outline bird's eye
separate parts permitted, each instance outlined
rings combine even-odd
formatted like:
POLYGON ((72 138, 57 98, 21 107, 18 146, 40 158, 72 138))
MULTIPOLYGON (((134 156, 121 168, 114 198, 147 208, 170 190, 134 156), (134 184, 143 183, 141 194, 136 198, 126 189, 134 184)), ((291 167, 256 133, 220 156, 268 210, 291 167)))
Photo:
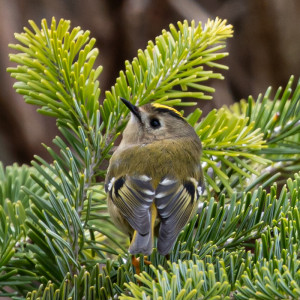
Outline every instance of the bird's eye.
POLYGON ((152 118, 150 121, 150 126, 155 129, 159 128, 161 125, 158 119, 156 118, 152 118))

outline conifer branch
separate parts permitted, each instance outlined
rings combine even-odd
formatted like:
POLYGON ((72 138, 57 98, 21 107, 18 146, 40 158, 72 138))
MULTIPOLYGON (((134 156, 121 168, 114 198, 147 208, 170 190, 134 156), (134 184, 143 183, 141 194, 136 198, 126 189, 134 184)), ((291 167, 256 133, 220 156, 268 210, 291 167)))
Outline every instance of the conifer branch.
POLYGON ((181 98, 209 99, 213 89, 204 84, 210 78, 223 78, 216 70, 227 68, 216 61, 228 54, 222 51, 226 39, 232 35, 231 26, 220 20, 208 21, 205 26, 188 22, 178 23, 178 28, 172 25, 138 54, 131 63, 127 62, 112 90, 106 92, 103 106, 98 103, 100 92, 98 78, 103 68, 93 66, 99 50, 93 48, 96 41, 78 27, 70 30, 70 21, 61 20, 58 24, 54 18, 49 26, 44 19, 40 30, 34 22, 30 22, 32 30, 25 28, 25 33, 15 35, 20 44, 10 46, 19 52, 10 56, 19 66, 7 69, 17 81, 14 86, 18 92, 24 95, 25 101, 38 106, 41 113, 55 117, 62 137, 56 137, 53 142, 59 149, 59 153, 45 145, 54 161, 50 164, 37 156, 31 167, 14 165, 5 169, 0 164, 0 294, 25 299, 111 299, 117 297, 128 299, 164 298, 189 299, 205 297, 211 299, 228 299, 233 295, 238 299, 277 297, 299 297, 299 264, 300 200, 299 196, 300 176, 296 174, 279 190, 275 182, 282 171, 299 170, 299 109, 300 82, 292 92, 293 77, 282 94, 280 88, 271 102, 269 89, 262 98, 213 111, 201 120, 201 111, 197 108, 186 120, 194 127, 203 144, 203 159, 208 189, 207 200, 201 199, 198 213, 180 234, 168 261, 154 250, 148 258, 153 265, 145 265, 144 256, 140 256, 141 275, 136 277, 127 252, 125 237, 116 230, 107 213, 106 198, 102 183, 96 183, 96 176, 106 174, 99 166, 108 156, 114 142, 126 124, 128 112, 118 99, 121 95, 139 106, 152 101, 170 105, 194 105, 188 100, 183 102, 181 98), (10 294, 4 290, 9 285, 14 291, 10 294), (41 284, 36 291, 36 284, 41 284))

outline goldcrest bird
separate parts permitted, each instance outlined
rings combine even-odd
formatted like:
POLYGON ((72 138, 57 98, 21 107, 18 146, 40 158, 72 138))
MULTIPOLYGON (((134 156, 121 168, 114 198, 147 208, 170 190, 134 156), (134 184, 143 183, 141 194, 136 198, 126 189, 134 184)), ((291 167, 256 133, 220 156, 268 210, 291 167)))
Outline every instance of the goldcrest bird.
POLYGON ((140 253, 146 255, 152 254, 154 234, 158 235, 157 248, 159 253, 166 256, 171 250, 180 232, 194 214, 198 205, 197 200, 204 190, 203 174, 200 162, 201 150, 201 143, 199 137, 178 111, 173 108, 156 103, 147 104, 139 108, 121 97, 122 102, 131 110, 131 117, 123 133, 122 141, 110 160, 105 186, 108 197, 108 210, 116 226, 129 235, 131 241, 129 252, 134 255, 140 253))

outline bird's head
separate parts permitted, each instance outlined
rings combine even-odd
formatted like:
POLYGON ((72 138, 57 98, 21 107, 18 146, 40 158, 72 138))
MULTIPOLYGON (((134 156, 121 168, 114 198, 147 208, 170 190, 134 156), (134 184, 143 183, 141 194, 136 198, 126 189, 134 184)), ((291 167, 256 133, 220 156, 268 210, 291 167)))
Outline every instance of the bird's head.
POLYGON ((138 144, 140 143, 145 144, 166 139, 174 139, 190 137, 193 138, 198 138, 194 130, 177 110, 171 107, 157 103, 153 103, 138 107, 125 99, 121 98, 124 104, 128 107, 131 112, 131 117, 124 131, 122 143, 125 144, 138 144))

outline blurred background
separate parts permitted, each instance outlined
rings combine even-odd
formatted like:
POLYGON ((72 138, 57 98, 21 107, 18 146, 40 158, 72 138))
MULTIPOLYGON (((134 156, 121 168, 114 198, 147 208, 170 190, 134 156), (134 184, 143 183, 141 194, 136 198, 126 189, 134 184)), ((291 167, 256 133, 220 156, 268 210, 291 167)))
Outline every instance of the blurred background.
POLYGON ((298 79, 300 71, 300 0, 294 0, 181 0, 50 0, 0 0, 0 143, 0 160, 6 165, 16 162, 20 163, 29 163, 35 153, 47 159, 48 155, 40 143, 51 144, 51 140, 57 133, 54 120, 35 113, 36 108, 24 103, 23 98, 12 89, 14 81, 5 70, 14 64, 9 63, 8 55, 10 51, 7 44, 15 43, 14 32, 23 32, 23 27, 27 25, 30 18, 40 25, 41 19, 46 18, 50 24, 52 16, 71 20, 71 27, 80 26, 85 30, 91 30, 91 36, 96 38, 100 53, 97 63, 103 65, 104 69, 100 77, 101 96, 103 101, 104 92, 114 84, 120 70, 124 68, 125 59, 132 60, 139 48, 144 49, 148 41, 160 34, 162 29, 168 29, 168 25, 184 19, 206 22, 208 18, 226 18, 234 27, 234 37, 229 40, 227 51, 231 54, 222 62, 229 66, 229 71, 223 71, 226 80, 210 82, 217 89, 212 101, 202 101, 199 105, 206 113, 214 107, 219 107, 225 104, 229 104, 251 95, 255 98, 269 86, 276 88, 281 85, 285 85, 292 74, 298 79))

